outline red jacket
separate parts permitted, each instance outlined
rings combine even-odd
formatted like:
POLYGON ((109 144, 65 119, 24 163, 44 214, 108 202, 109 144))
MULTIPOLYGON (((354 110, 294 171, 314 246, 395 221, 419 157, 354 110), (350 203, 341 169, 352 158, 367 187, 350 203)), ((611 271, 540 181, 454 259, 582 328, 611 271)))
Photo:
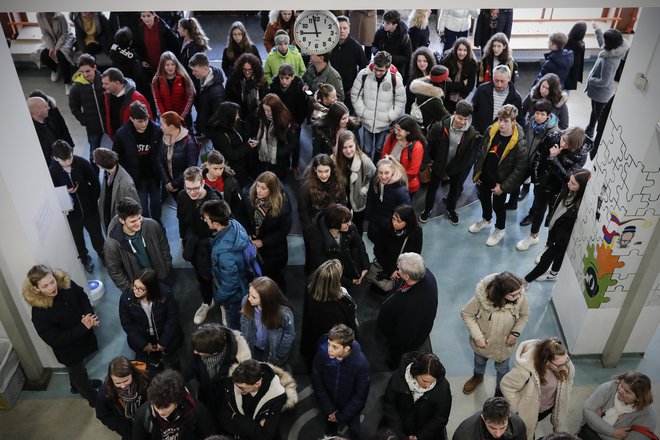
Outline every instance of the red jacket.
MULTIPOLYGON (((408 180, 408 190, 410 194, 417 192, 421 186, 419 178, 419 174, 424 154, 424 149, 422 144, 420 141, 416 141, 402 150, 400 157, 396 158, 405 169, 408 180)), ((397 141, 394 133, 390 133, 387 138, 383 147, 382 155, 383 159, 387 155, 391 153, 397 141)))
POLYGON ((195 93, 194 86, 191 81, 186 85, 187 80, 179 74, 175 78, 171 88, 169 86, 167 80, 164 76, 155 76, 152 82, 152 89, 155 102, 160 115, 168 111, 174 111, 184 118, 190 113, 194 98, 195 93))
MULTIPOLYGON (((146 106, 150 119, 153 119, 153 115, 149 104, 145 97, 142 94, 135 90, 135 86, 132 80, 126 81, 125 93, 122 97, 121 110, 121 120, 118 129, 125 124, 129 119, 130 113, 130 104, 135 101, 141 102, 146 106)), ((110 106, 107 92, 104 92, 104 98, 106 121, 106 131, 109 137, 114 140, 114 131, 111 123, 110 106)))

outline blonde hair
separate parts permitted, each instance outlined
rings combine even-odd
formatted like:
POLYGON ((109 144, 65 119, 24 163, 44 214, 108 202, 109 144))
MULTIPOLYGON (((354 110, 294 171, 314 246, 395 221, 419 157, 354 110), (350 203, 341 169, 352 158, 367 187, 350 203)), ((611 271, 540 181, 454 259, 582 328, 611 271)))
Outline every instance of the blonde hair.
POLYGON ((421 29, 425 29, 428 27, 429 17, 431 10, 429 9, 414 9, 411 13, 408 20, 408 27, 417 27, 421 29))
POLYGON ((342 294, 341 287, 341 279, 343 272, 343 267, 341 263, 338 259, 332 259, 324 262, 312 273, 308 287, 309 293, 314 300, 321 302, 335 301, 341 298, 342 294))
MULTIPOLYGON (((408 184, 408 180, 405 169, 400 163, 399 161, 389 155, 386 156, 378 161, 376 167, 378 171, 381 166, 385 166, 389 167, 393 170, 396 181, 403 181, 407 188, 408 184)), ((378 173, 376 173, 376 177, 374 180, 374 189, 378 194, 380 190, 379 186, 381 182, 378 173)))
POLYGON ((273 172, 265 171, 258 176, 250 188, 249 195, 249 200, 251 205, 254 207, 257 199, 256 188, 257 183, 262 183, 266 185, 269 191, 268 199, 269 199, 271 206, 268 216, 275 217, 280 214, 284 201, 284 196, 278 178, 273 172))

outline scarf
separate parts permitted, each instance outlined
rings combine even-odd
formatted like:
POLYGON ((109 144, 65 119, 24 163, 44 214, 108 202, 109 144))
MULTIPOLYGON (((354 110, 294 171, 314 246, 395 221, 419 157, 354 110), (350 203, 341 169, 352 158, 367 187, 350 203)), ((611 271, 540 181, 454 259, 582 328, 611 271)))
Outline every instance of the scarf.
POLYGON ((627 405, 621 401, 617 394, 614 401, 614 406, 608 409, 602 417, 603 421, 604 421, 610 425, 614 426, 620 416, 635 411, 635 410, 632 404, 627 405))
POLYGON ((258 154, 260 163, 261 162, 271 163, 272 165, 276 165, 277 153, 277 147, 278 141, 274 133, 273 121, 269 119, 267 128, 262 124, 259 130, 258 136, 259 142, 259 147, 258 154))
POLYGON ((410 372, 411 367, 412 363, 406 367, 405 375, 405 379, 408 386, 412 394, 413 402, 415 402, 425 393, 431 390, 436 386, 437 380, 431 385, 427 388, 424 388, 419 385, 418 381, 414 378, 410 372))
POLYGON ((541 124, 536 123, 535 119, 531 117, 530 122, 533 132, 535 136, 541 134, 546 128, 549 118, 543 123, 541 124))
POLYGON ((208 375, 212 380, 218 373, 221 365, 226 355, 227 348, 226 345, 220 353, 211 354, 207 356, 199 356, 205 365, 208 375))
POLYGON ((401 163, 402 162, 401 157, 402 153, 404 149, 409 147, 410 143, 408 143, 404 144, 398 141, 397 141, 393 148, 393 149, 390 154, 390 156, 396 159, 401 163))
POLYGON ((265 218, 268 214, 272 207, 271 204, 270 199, 266 198, 262 199, 257 198, 255 201, 254 222, 255 228, 255 235, 259 236, 259 232, 265 218))
POLYGON ((258 91, 256 87, 255 81, 251 78, 250 79, 242 78, 241 83, 242 101, 245 107, 246 113, 250 114, 254 112, 258 107, 259 101, 258 91))
POLYGON ((124 407, 124 414, 127 419, 132 420, 134 419, 134 416, 138 409, 141 403, 141 399, 137 391, 137 382, 134 378, 132 382, 127 389, 119 389, 118 387, 116 391, 121 403, 124 407))

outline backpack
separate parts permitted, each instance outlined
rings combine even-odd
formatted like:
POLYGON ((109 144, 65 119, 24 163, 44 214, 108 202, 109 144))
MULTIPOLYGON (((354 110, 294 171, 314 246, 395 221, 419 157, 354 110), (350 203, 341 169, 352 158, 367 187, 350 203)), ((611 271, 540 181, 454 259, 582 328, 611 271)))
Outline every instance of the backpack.
MULTIPOLYGON (((397 71, 395 66, 391 64, 390 68, 390 72, 392 83, 393 105, 396 101, 396 87, 397 83, 396 76, 397 71)), ((368 75, 368 72, 361 77, 361 83, 362 81, 361 87, 357 95, 358 96, 359 96, 363 89, 368 75)))
POLYGON ((261 262, 261 257, 259 256, 256 248, 252 242, 249 242, 247 247, 243 251, 244 260, 246 264, 245 272, 248 283, 252 281, 256 278, 262 276, 261 262))
POLYGON ((433 97, 426 99, 422 104, 417 104, 417 99, 414 100, 412 105, 411 107, 410 116, 413 117, 421 126, 423 123, 423 117, 421 109, 421 107, 433 99, 433 97))

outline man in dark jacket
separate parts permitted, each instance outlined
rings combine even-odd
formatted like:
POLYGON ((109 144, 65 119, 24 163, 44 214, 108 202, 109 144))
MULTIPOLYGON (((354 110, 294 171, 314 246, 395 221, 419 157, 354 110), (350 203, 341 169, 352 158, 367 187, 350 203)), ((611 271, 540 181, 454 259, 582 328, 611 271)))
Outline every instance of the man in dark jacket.
POLYGON ((65 140, 69 145, 73 146, 74 144, 66 124, 59 111, 51 111, 51 105, 45 98, 38 96, 33 96, 27 99, 27 104, 47 165, 50 166, 52 159, 52 155, 51 148, 54 142, 60 139, 65 140))
POLYGON ((172 370, 166 370, 153 378, 147 390, 148 401, 140 407, 135 416, 132 435, 133 440, 169 439, 186 440, 203 440, 217 432, 211 414, 204 404, 196 400, 184 386, 183 379, 179 372, 172 370))
POLYGON ((426 196, 424 209, 420 216, 420 222, 426 223, 430 217, 435 201, 437 190, 442 180, 448 177, 450 186, 447 196, 443 197, 448 213, 448 218, 453 225, 457 225, 459 220, 456 210, 456 203, 462 191, 464 182, 468 175, 476 157, 476 153, 481 141, 481 136, 472 125, 472 106, 467 100, 460 100, 456 105, 454 114, 432 125, 428 135, 428 156, 431 161, 431 178, 426 196))
POLYGON ((527 440, 525 424, 517 414, 511 414, 509 403, 503 397, 491 397, 486 400, 482 410, 464 420, 458 427, 454 433, 452 440, 493 440, 497 439, 518 440, 527 440))
POLYGON ((484 134, 486 129, 496 120, 499 109, 506 104, 511 104, 515 106, 518 111, 517 123, 524 126, 524 115, 522 111, 522 99, 511 81, 511 72, 507 65, 498 65, 493 71, 493 78, 492 82, 481 84, 477 89, 472 99, 472 103, 474 111, 474 118, 473 123, 474 127, 479 133, 484 134))
POLYGON ((343 89, 347 96, 343 101, 349 109, 350 112, 353 113, 352 103, 348 96, 359 71, 365 67, 368 63, 364 50, 359 42, 350 36, 350 22, 348 17, 341 15, 337 17, 339 24, 339 42, 332 51, 329 58, 330 62, 334 68, 341 76, 343 84, 343 89))
POLYGON ((211 265, 211 256, 210 239, 212 235, 211 231, 201 217, 200 209, 203 203, 210 200, 216 200, 221 198, 220 194, 210 186, 204 183, 204 179, 201 168, 196 167, 190 167, 183 172, 184 190, 179 193, 177 199, 177 216, 184 260, 191 262, 195 271, 200 288, 202 303, 194 315, 194 324, 199 325, 205 321, 208 311, 214 307, 213 296, 213 283, 211 265))
POLYGON ((224 80, 222 71, 215 66, 211 66, 208 57, 202 53, 198 53, 193 56, 188 64, 194 77, 200 81, 200 91, 195 97, 195 105, 197 116, 195 123, 196 132, 200 135, 207 136, 209 128, 208 123, 210 119, 215 113, 220 104, 224 101, 225 92, 223 84, 224 80))
POLYGON ((567 35, 560 32, 549 34, 548 46, 551 52, 543 54, 546 60, 536 78, 534 82, 535 84, 545 75, 549 73, 554 73, 559 77, 562 89, 564 89, 564 85, 574 61, 574 56, 573 51, 564 48, 568 41, 567 35))
POLYGON ((474 166, 473 180, 477 185, 478 193, 482 208, 482 219, 468 227, 470 233, 477 233, 486 227, 490 227, 493 211, 495 211, 496 218, 495 229, 486 242, 486 246, 495 246, 503 239, 505 231, 506 217, 505 203, 507 195, 516 190, 520 185, 525 177, 527 166, 526 146, 522 127, 515 122, 518 111, 512 104, 506 104, 497 112, 498 120, 488 128, 474 166))
POLYGON ((370 387, 370 367, 367 359, 361 350, 360 344, 356 341, 353 330, 343 324, 339 324, 332 327, 327 336, 323 337, 313 363, 312 375, 311 379, 314 391, 323 415, 327 418, 326 435, 336 435, 340 424, 348 426, 349 438, 359 440, 361 436, 361 428, 360 415, 365 406, 370 387))
POLYGON ((104 243, 97 203, 100 195, 100 185, 98 177, 90 163, 83 158, 73 155, 73 149, 66 141, 58 140, 52 146, 53 161, 49 168, 50 174, 55 187, 66 186, 74 209, 67 213, 67 217, 77 250, 78 256, 86 271, 91 273, 94 267, 85 244, 83 229, 87 229, 92 244, 101 262, 104 262, 104 255, 103 251, 104 243))
POLYGON ((397 273, 403 284, 382 302, 378 318, 378 328, 386 337, 388 342, 389 356, 388 363, 394 368, 398 367, 402 354, 412 351, 417 351, 427 340, 436 317, 438 301, 438 292, 436 279, 429 269, 425 267, 423 258, 417 253, 407 252, 400 255, 397 262, 397 273))
POLYGON ((86 54, 82 54, 78 60, 79 70, 72 76, 72 87, 69 96, 69 108, 74 116, 86 130, 87 138, 90 148, 90 162, 93 162, 93 151, 101 146, 102 137, 105 131, 104 127, 105 119, 104 91, 101 78, 101 73, 97 70, 96 61, 92 55, 86 54))
POLYGON ((296 385, 291 375, 279 368, 267 363, 250 359, 242 362, 234 369, 231 379, 225 379, 222 406, 220 412, 220 424, 225 431, 239 439, 271 440, 279 437, 279 423, 282 412, 293 407, 297 401, 296 385))
MULTIPOLYGON (((135 101, 141 102, 147 106, 149 105, 146 99, 141 93, 136 90, 134 82, 129 78, 125 78, 121 71, 116 68, 112 67, 105 70, 102 75, 102 83, 105 90, 104 99, 106 120, 105 129, 112 140, 117 130, 129 120, 130 112, 130 104, 135 101)), ((149 117, 153 118, 151 111, 148 106, 149 117)))
POLYGON ((383 15, 383 23, 376 32, 374 38, 372 45, 372 55, 380 51, 385 51, 392 55, 392 62, 405 80, 406 80, 412 52, 412 46, 410 38, 408 34, 408 28, 405 22, 401 21, 401 14, 396 10, 388 10, 383 15))
POLYGON ((160 153, 160 147, 163 135, 162 130, 150 120, 147 108, 143 103, 137 101, 130 103, 129 112, 129 120, 117 131, 112 148, 118 155, 119 164, 127 171, 132 178, 137 190, 143 210, 143 214, 161 224, 161 210, 162 202, 160 173, 158 168, 160 153))
POLYGON ((153 268, 161 281, 166 281, 172 269, 172 259, 168 242, 160 225, 154 220, 142 217, 140 204, 135 200, 127 197, 118 201, 117 208, 117 215, 110 223, 108 229, 108 236, 104 248, 108 273, 115 284, 122 292, 131 288, 136 274, 143 268, 153 268))

